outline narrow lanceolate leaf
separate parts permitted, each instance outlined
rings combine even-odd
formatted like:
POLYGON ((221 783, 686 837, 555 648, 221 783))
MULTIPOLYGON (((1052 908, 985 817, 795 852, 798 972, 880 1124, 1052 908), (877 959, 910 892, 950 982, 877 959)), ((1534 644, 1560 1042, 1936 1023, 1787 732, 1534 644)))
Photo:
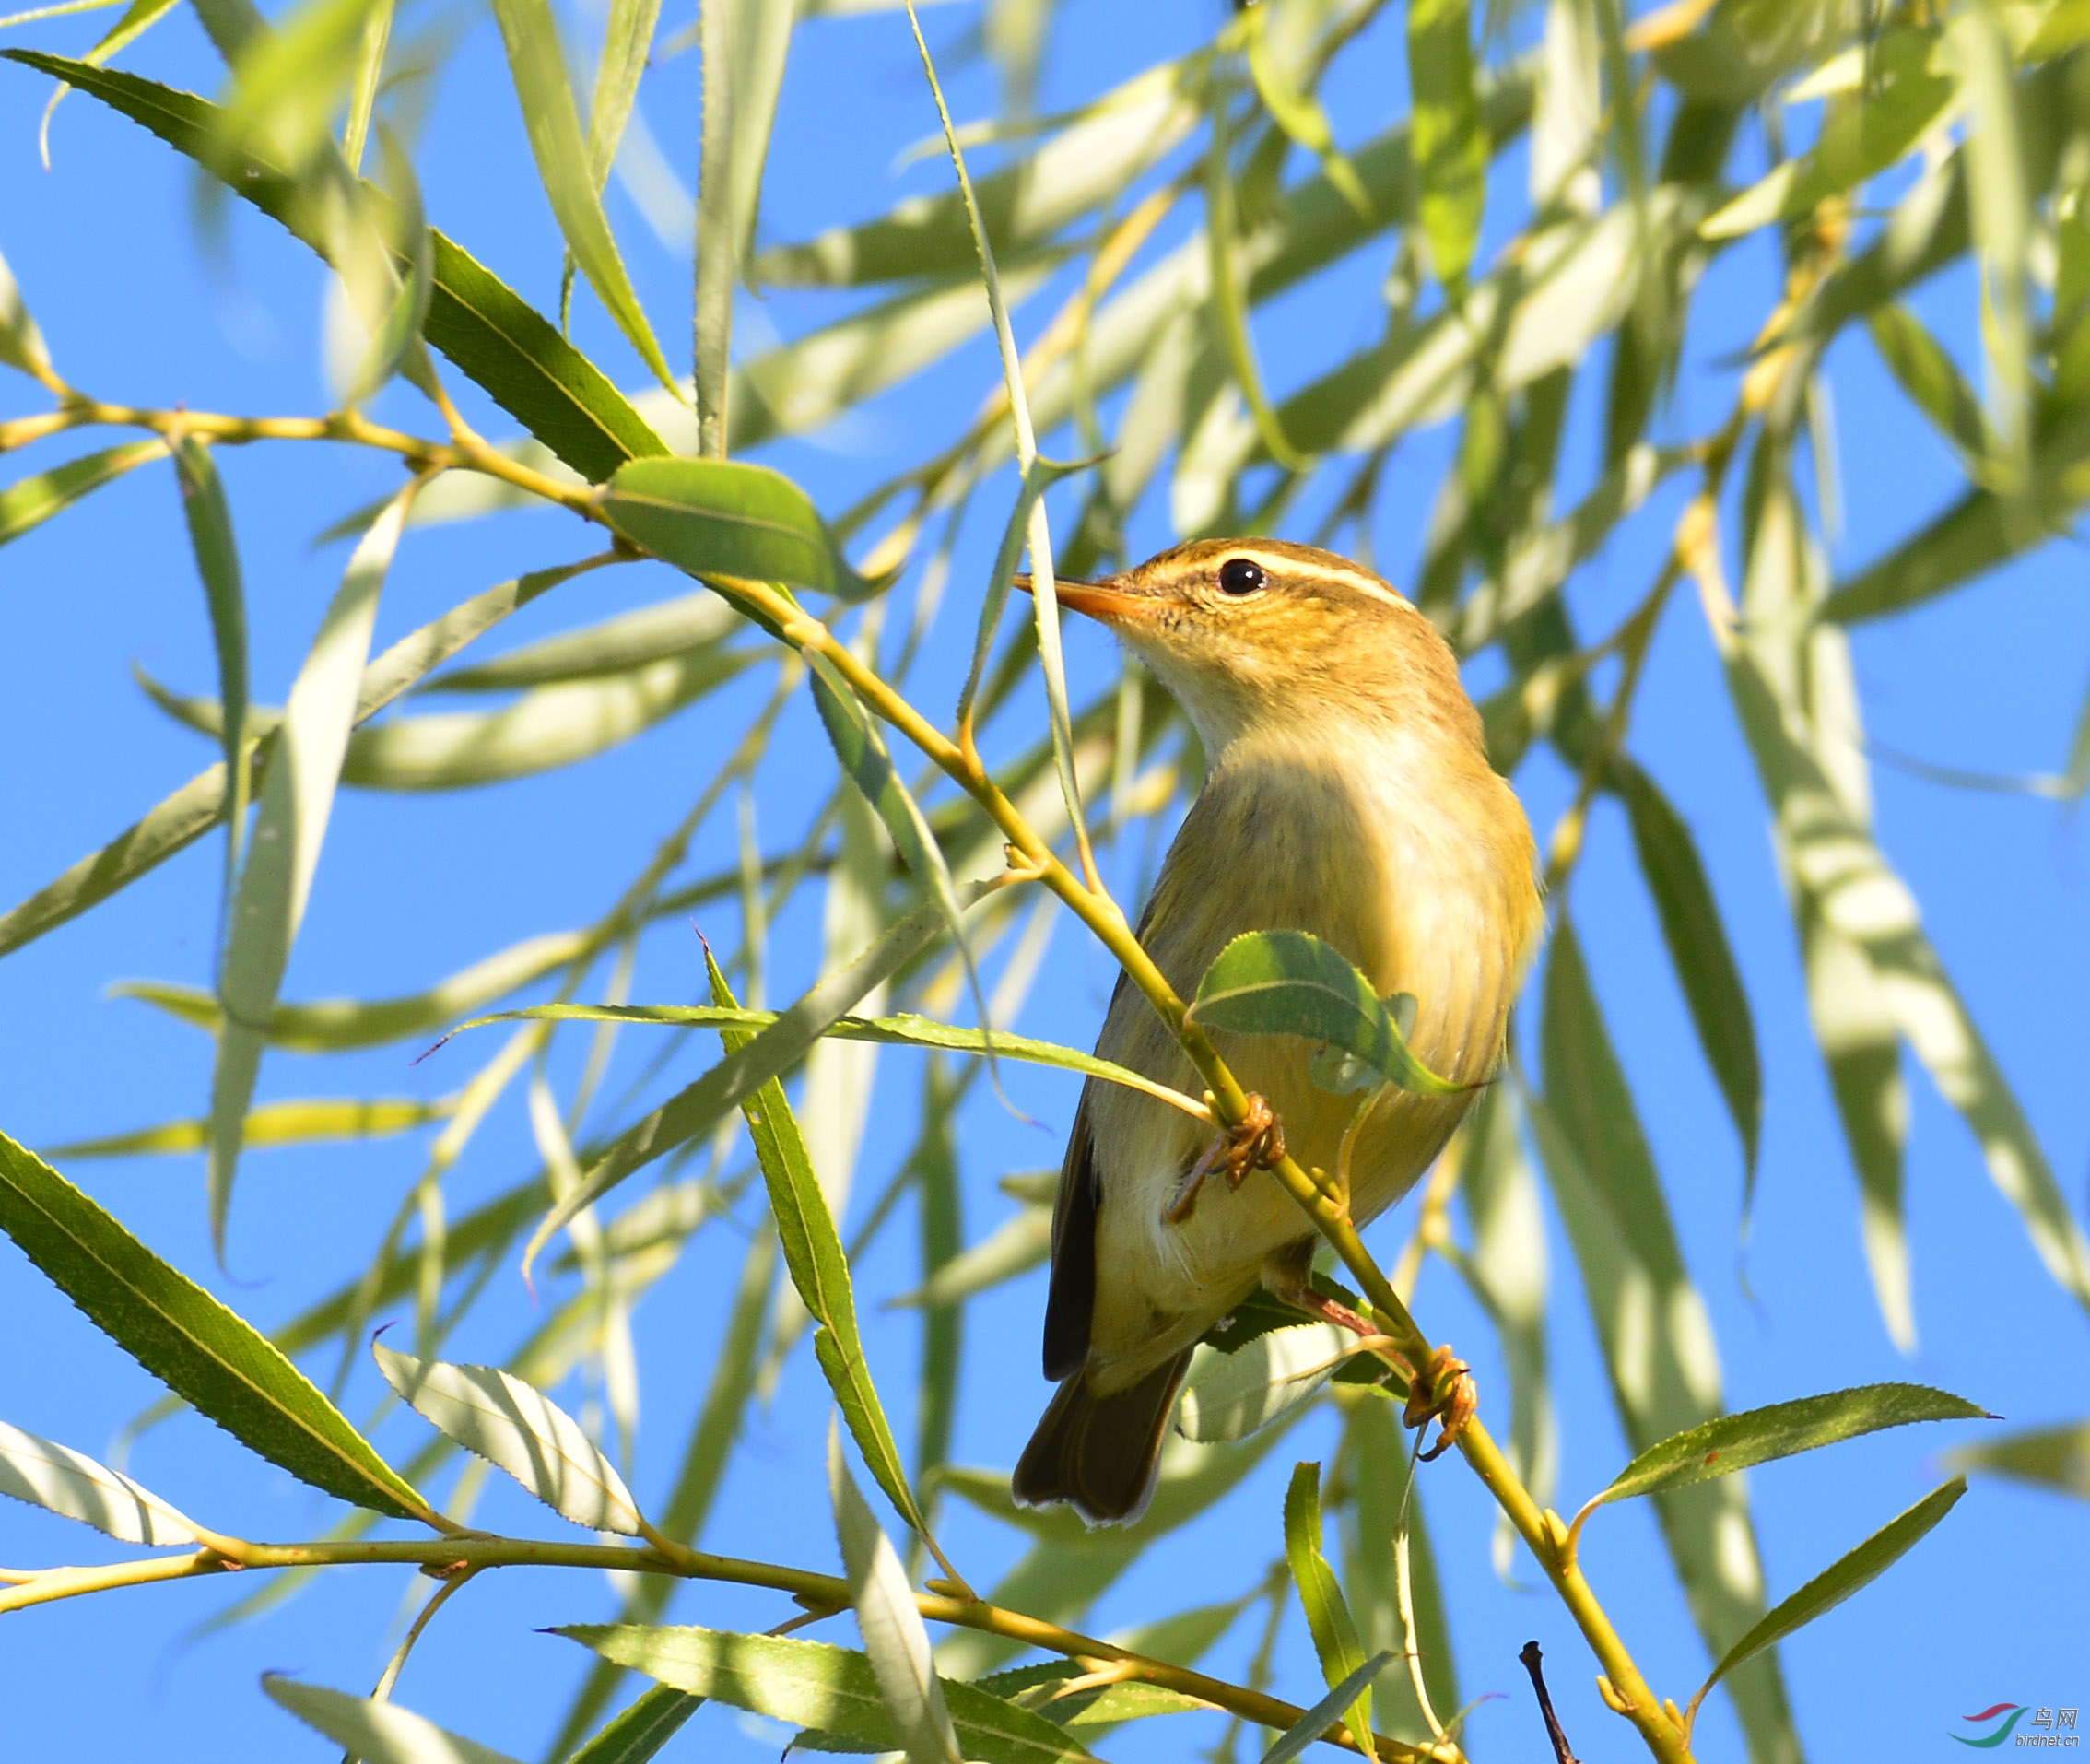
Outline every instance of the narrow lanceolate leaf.
MULTIPOLYGON (((964 909, 942 848, 917 800, 898 774, 875 720, 827 657, 813 655, 807 678, 825 730, 845 773, 879 817, 909 868, 939 908, 961 960, 982 1023, 992 1020, 964 923, 964 909)), ((992 1063, 994 1050, 990 1042, 983 1050, 992 1063)))
POLYGON ((1248 63, 1256 89, 1271 117, 1292 141, 1320 159, 1326 177, 1360 217, 1368 219, 1372 212, 1370 199, 1354 166, 1335 145, 1330 122, 1317 97, 1300 79, 1301 63, 1310 59, 1310 46, 1297 41, 1308 20, 1309 7, 1278 6, 1262 7, 1249 18, 1248 63))
MULTIPOLYGON (((919 1533, 926 1529, 866 1361, 860 1335, 848 1260, 794 1115, 777 1077, 771 1076, 741 1104, 768 1189, 771 1211, 793 1287, 817 1327, 814 1344, 816 1356, 867 1467, 900 1515, 919 1533)), ((735 1004, 731 989, 706 950, 712 995, 722 1006, 735 1004)), ((721 1034, 732 1056, 745 1056, 759 1039, 726 1030, 721 1034)))
POLYGON ((919 1307, 928 1310, 957 1306, 965 1299, 999 1286, 1044 1263, 1050 1254, 1051 1207, 1026 1206, 986 1238, 940 1264, 920 1288, 887 1301, 892 1307, 919 1307))
POLYGON ((1407 16, 1407 41, 1412 99, 1412 152, 1420 191, 1419 212, 1437 276, 1449 287, 1462 284, 1477 247, 1485 203, 1489 141, 1475 90, 1470 0, 1412 0, 1407 16))
POLYGON ((1307 1748, 1328 1734, 1376 1676, 1396 1657, 1390 1652, 1380 1652, 1366 1661, 1310 1709, 1268 1749, 1261 1764, 1289 1764, 1306 1752, 1307 1748))
POLYGON ((16 482, 0 490, 0 547, 19 537, 137 465, 166 453, 166 443, 155 440, 127 443, 90 454, 16 482))
POLYGON ((303 1684, 276 1674, 264 1674, 262 1687, 275 1701, 366 1764, 516 1764, 511 1758, 451 1732, 388 1700, 364 1698, 322 1687, 303 1684))
POLYGON ((1392 1664, 1374 1680, 1374 1719, 1389 1735, 1420 1741, 1436 1737, 1415 1687, 1418 1676, 1432 1711, 1454 1711, 1463 1707, 1438 1573, 1412 1448, 1400 1425, 1400 1411, 1390 1402, 1369 1400, 1351 1405, 1342 1445, 1352 1494, 1344 1525, 1344 1588, 1365 1648, 1391 1652, 1392 1664))
POLYGON ((426 1518, 430 1511, 417 1494, 264 1336, 136 1241, 117 1221, 33 1155, 0 1135, 0 1228, 93 1322, 172 1391, 259 1454, 315 1488, 375 1511, 396 1517, 426 1518))
POLYGON ((1596 1499, 1608 1502, 1697 1482, 1893 1427, 1931 1420, 1996 1418, 1978 1405, 1941 1390, 1906 1383, 1885 1383, 1845 1390, 1719 1417, 1641 1452, 1596 1499))
POLYGON ((173 445, 172 453, 194 552, 205 590, 217 663, 222 747, 234 791, 228 811, 229 836, 227 852, 226 900, 229 909, 233 883, 238 876, 250 783, 244 757, 249 698, 247 630, 243 587, 229 510, 221 480, 208 449, 193 436, 183 435, 173 445))
MULTIPOLYGON (((613 384, 545 318, 454 241, 432 232, 433 286, 425 324, 425 336, 557 455, 589 481, 602 481, 629 458, 667 453, 666 446, 613 384)), ((325 256, 328 245, 296 200, 297 187, 284 169, 249 154, 229 155, 224 149, 219 108, 194 95, 135 76, 27 50, 8 50, 0 55, 44 72, 101 100, 218 176, 232 189, 325 256)))
POLYGON ((590 1529, 637 1536, 641 1531, 640 1516, 628 1488, 608 1458, 566 1412, 529 1383, 499 1369, 417 1358, 375 1342, 371 1348, 382 1376, 400 1396, 449 1438, 496 1464, 563 1517, 590 1529))
POLYGON ((494 6, 540 178, 569 253, 612 317, 655 376, 673 392, 675 382, 629 281, 593 182, 556 21, 546 0, 495 0, 494 6))
MULTIPOLYGON (((523 940, 442 980, 422 993, 387 999, 279 1002, 264 1027, 269 1044, 307 1052, 334 1051, 382 1044, 412 1036, 432 1034, 458 1015, 528 984, 569 962, 588 947, 585 933, 552 933, 523 940)), ((129 981, 112 987, 112 995, 137 999, 216 1034, 223 1019, 219 1005, 208 993, 160 982, 129 981)))
POLYGON ((698 577, 719 576, 780 582, 859 599, 869 588, 839 553, 810 500, 794 483, 770 468, 719 460, 635 461, 616 472, 598 499, 604 516, 617 531, 663 559, 698 577))
POLYGON ((225 1014, 213 1076, 207 1180, 212 1239, 220 1254, 242 1133, 265 1042, 265 1031, 310 894, 355 715, 380 594, 412 499, 411 486, 391 502, 358 546, 291 690, 263 793, 250 855, 234 900, 221 983, 225 1014))
POLYGON ((1897 1025, 1944 1095, 1979 1138, 1992 1180, 2020 1213, 2031 1241, 2057 1283, 2090 1308, 2090 1250, 2017 1100, 1923 931, 1914 898, 1834 791, 1793 713, 1780 703, 1763 668, 1738 640, 1731 640, 1726 655, 1729 686, 1774 812, 1796 884, 1830 928, 1864 955, 1897 1025))
POLYGON ((589 1172, 584 1185, 560 1201, 537 1228, 524 1254, 525 1272, 548 1240, 577 1214, 637 1170, 678 1146, 710 1131, 732 1109, 742 1106, 768 1082, 798 1063, 828 1028, 882 982, 934 942, 943 925, 942 909, 931 903, 906 916, 851 965, 816 983, 769 1028, 620 1135, 589 1172))
POLYGON ((1961 454, 1963 463, 1977 465, 1984 463, 1991 446, 1979 400, 1944 347, 1908 307, 1894 301, 1873 310, 1866 320, 1874 347, 1902 390, 1961 454))
POLYGON ((4 256, 0 256, 0 363, 28 373, 47 372, 51 365, 47 349, 37 325, 21 297, 19 288, 4 256))
POLYGON ((1203 976, 1190 1015, 1206 1028, 1243 1033, 1277 1034, 1316 1041, 1364 1065, 1373 1076, 1419 1095, 1451 1095, 1469 1089, 1436 1076, 1413 1054, 1392 1009, 1374 993, 1368 981, 1337 950, 1319 938, 1297 930, 1246 934, 1228 944, 1203 976))
POLYGON ((1767 1613, 1764 1617, 1722 1655, 1710 1676, 1693 1699, 1693 1710, 1708 1690, 1740 1664, 1823 1615, 1875 1580, 1940 1523, 1967 1490, 1966 1477, 1960 1475, 1938 1488, 1767 1613))
POLYGON ((1284 1533, 1286 1558, 1321 1667, 1331 1690, 1356 1681, 1355 1700, 1340 1706, 1344 1719, 1369 1758, 1378 1757, 1372 1739, 1370 1679, 1374 1673, 1356 1677, 1367 1663, 1352 1614, 1324 1554, 1320 1493, 1321 1464, 1303 1461, 1295 1467, 1284 1504, 1284 1533))
POLYGON ((1937 63, 1938 33, 1924 28, 1885 30, 1867 53, 1867 87, 1861 101, 1834 101, 1816 145, 1807 153, 1786 162, 1703 221, 1699 231, 1708 239, 1733 239, 1765 225, 1806 215, 1826 198, 1857 189, 1914 148, 1954 95, 1954 82, 1937 63))
POLYGON ((1176 1427, 1187 1438, 1204 1444, 1244 1438, 1271 1425, 1316 1395, 1350 1356, 1356 1338, 1329 1323, 1314 1323, 1276 1329, 1258 1335, 1229 1354, 1203 1344, 1194 1353, 1177 1414, 1176 1427))
POLYGON ((962 1764, 959 1744, 934 1668, 929 1638, 899 1558, 847 1470, 839 1428, 829 1428, 828 1476, 837 1532, 859 1627, 897 1739, 911 1764, 962 1764))
MULTIPOLYGON (((356 1140, 396 1135, 450 1116, 455 1106, 453 1100, 319 1099, 288 1100, 264 1105, 248 1114, 242 1140, 247 1148, 356 1140)), ((45 1157, 66 1159, 194 1152, 205 1147, 209 1124, 204 1118, 177 1120, 125 1134, 79 1141, 45 1148, 45 1157)))
MULTIPOLYGON (((1489 1088, 1468 1119, 1462 1146, 1459 1194, 1471 1223, 1472 1251, 1458 1265, 1475 1288, 1498 1333, 1510 1382, 1509 1462, 1540 1506, 1551 1505, 1558 1466, 1558 1427, 1552 1400, 1546 1322, 1549 1273, 1545 1222, 1535 1176, 1524 1146, 1522 1088, 1513 1076, 1489 1088)), ((1510 1574, 1518 1539, 1506 1513, 1497 1517, 1492 1548, 1495 1570, 1506 1581, 1510 1574)), ((1454 1687, 1443 1707, 1461 1707, 1454 1687)))
POLYGON ((657 1754, 702 1704, 704 1699, 669 1686, 656 1684, 644 1692, 569 1758, 567 1764, 644 1764, 657 1754))
MULTIPOLYGON (((752 649, 716 646, 688 652, 609 676, 568 681, 533 688, 498 711, 398 716, 356 730, 347 742, 339 775, 343 785, 378 791, 419 792, 473 788, 570 766, 633 739, 743 672, 757 659, 752 649)), ((176 719, 205 733, 216 733, 221 718, 216 701, 175 695, 135 669, 149 697, 176 719)), ((279 714, 271 707, 254 707, 249 726, 261 734, 274 733, 279 714)))
POLYGON ((420 692, 480 693, 539 687, 609 676, 711 647, 743 627, 730 605, 710 591, 700 591, 616 616, 511 650, 493 658, 437 675, 420 684, 420 692))
MULTIPOLYGON (((757 1358, 770 1302, 779 1250, 774 1233, 760 1232, 748 1246, 705 1392, 668 1497, 654 1522, 657 1531, 677 1541, 694 1543, 701 1533, 736 1444, 755 1386, 757 1358)), ((605 1708, 627 1669, 605 1658, 596 1662, 561 1723, 549 1753, 562 1757, 605 1708)), ((640 1576, 628 1582, 618 1621, 643 1624, 658 1620, 675 1586, 667 1577, 640 1576)), ((669 1697, 686 1695, 663 1685, 655 1690, 669 1697)))
POLYGON ((702 103, 697 204, 693 380, 698 418, 698 453, 706 458, 722 460, 727 452, 731 327, 741 238, 734 221, 732 168, 735 100, 734 39, 745 10, 727 0, 699 0, 698 29, 702 60, 702 103))
POLYGON ((2081 1499, 2090 1499, 2090 1420, 2016 1432, 1989 1443, 1955 1449, 1945 1455, 1946 1465, 1956 1470, 2001 1475, 2081 1499))
MULTIPOLYGON (((1543 1031, 1545 1092, 1529 1104, 1540 1156, 1577 1259, 1624 1431, 1636 1452, 1718 1417, 1722 1409, 1720 1358, 1706 1307, 1685 1267, 1661 1181, 1591 986, 1572 923, 1564 917, 1556 926, 1548 958, 1543 1031)), ((1743 1481, 1722 1478, 1656 1496, 1658 1518, 1697 1626, 1716 1657, 1755 1622, 1763 1611, 1763 1574, 1743 1481)), ((1732 1693, 1754 1756, 1788 1756, 1798 1748, 1781 1675, 1774 1657, 1746 1666, 1732 1693)))
MULTIPOLYGON (((898 1745, 871 1661, 863 1652, 796 1639, 736 1634, 693 1627, 576 1625, 553 1629, 608 1659, 692 1694, 888 1750, 898 1745)), ((1091 1757, 1082 1745, 1046 1719, 972 1685, 945 1677, 940 1684, 965 1758, 989 1764, 1051 1764, 1091 1757)))
POLYGON ((1615 765, 1611 775, 1627 807, 1637 856, 1655 904, 1668 949, 1707 1059, 1726 1102, 1744 1151, 1745 1214, 1754 1186, 1762 1117, 1762 1076, 1753 1016, 1724 925, 1689 828, 1646 772, 1628 761, 1615 765))
POLYGON ((0 1493, 92 1526, 123 1542, 153 1546, 189 1545, 198 1541, 193 1523, 172 1507, 131 1480, 83 1454, 0 1421, 0 1493))

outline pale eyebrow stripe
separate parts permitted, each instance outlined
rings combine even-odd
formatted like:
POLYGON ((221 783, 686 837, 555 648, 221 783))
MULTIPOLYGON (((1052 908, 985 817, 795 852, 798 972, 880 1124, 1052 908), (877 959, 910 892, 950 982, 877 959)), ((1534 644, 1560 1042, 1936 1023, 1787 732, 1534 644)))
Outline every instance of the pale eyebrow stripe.
POLYGON ((1245 545, 1227 548, 1227 556, 1246 558, 1276 573, 1310 573, 1330 581, 1342 582, 1390 605, 1406 606, 1408 602, 1375 579, 1362 572, 1308 563, 1293 556, 1259 550, 1253 547, 1245 545))

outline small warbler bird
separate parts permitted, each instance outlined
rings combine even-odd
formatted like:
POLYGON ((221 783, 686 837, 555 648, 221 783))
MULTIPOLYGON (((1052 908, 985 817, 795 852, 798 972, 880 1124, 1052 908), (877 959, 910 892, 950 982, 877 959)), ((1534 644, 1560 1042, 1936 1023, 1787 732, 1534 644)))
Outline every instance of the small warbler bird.
MULTIPOLYGON (((1417 1000, 1410 1046, 1438 1075, 1469 1086, 1485 1082, 1499 1064, 1508 1011, 1543 922, 1532 836, 1515 794, 1489 765, 1480 723, 1449 646, 1419 611, 1373 573, 1326 551, 1262 538, 1193 541, 1110 580, 1058 584, 1060 602, 1110 627, 1152 670, 1198 730, 1208 760, 1204 782, 1164 862, 1137 935, 1170 984, 1187 999, 1214 958, 1240 933, 1292 928, 1319 935, 1356 965, 1381 995, 1403 991, 1417 1000)), ((1262 1284, 1290 1301, 1333 1315, 1309 1285, 1316 1233, 1292 1197, 1272 1178, 1242 1180, 1267 1145, 1236 1144, 1225 1182, 1204 1181, 1218 1148, 1194 1119, 1144 1093, 1091 1078, 1078 1104, 1057 1194, 1043 1355, 1045 1375, 1061 1385, 1013 1473, 1013 1495, 1027 1506, 1070 1501, 1090 1523, 1131 1523, 1145 1511, 1182 1377, 1198 1340, 1262 1284)), ((1245 1089, 1267 1105, 1298 1164, 1331 1171, 1360 1100, 1319 1088, 1309 1075, 1314 1048, 1291 1038, 1215 1033, 1213 1040, 1245 1089)), ((1351 1144, 1351 1213, 1360 1227, 1404 1195, 1442 1149, 1472 1098, 1381 1091, 1351 1144)), ((1121 977, 1097 1046, 1097 1054, 1193 1095, 1203 1081, 1149 1001, 1121 977)))

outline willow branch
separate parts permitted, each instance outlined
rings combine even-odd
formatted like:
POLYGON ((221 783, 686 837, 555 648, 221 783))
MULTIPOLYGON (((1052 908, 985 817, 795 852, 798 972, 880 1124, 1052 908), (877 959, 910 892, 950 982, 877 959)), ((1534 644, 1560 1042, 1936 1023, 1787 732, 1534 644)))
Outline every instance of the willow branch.
MULTIPOLYGON (((846 1579, 785 1565, 712 1555, 669 1542, 648 1547, 552 1542, 468 1534, 429 1540, 248 1543, 228 1538, 224 1548, 126 1561, 100 1568, 50 1570, 0 1593, 0 1615, 41 1604, 104 1591, 241 1570, 393 1564, 415 1566, 455 1584, 489 1569, 532 1566, 615 1570, 764 1588, 786 1593, 810 1610, 830 1614, 853 1604, 846 1579)), ((1169 1688, 1280 1732, 1297 1723, 1307 1711, 1281 1699, 980 1600, 922 1591, 913 1596, 924 1619, 1006 1638, 1075 1661, 1087 1670, 1169 1688)), ((1414 1764, 1433 1758, 1434 1752, 1375 1735, 1379 1757, 1414 1764)), ((1363 1750, 1347 1726, 1336 1722, 1321 1737, 1351 1751, 1363 1750)))

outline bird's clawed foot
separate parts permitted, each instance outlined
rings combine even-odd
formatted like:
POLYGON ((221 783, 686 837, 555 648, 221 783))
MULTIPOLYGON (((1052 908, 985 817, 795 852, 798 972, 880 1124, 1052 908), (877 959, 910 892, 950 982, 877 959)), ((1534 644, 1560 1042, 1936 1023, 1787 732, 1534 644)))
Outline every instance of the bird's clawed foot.
POLYGON ((1433 1417, 1440 1422, 1440 1433, 1435 1444, 1419 1454, 1422 1462, 1433 1461, 1450 1448, 1477 1412, 1477 1388, 1466 1362, 1456 1358, 1448 1345, 1438 1347, 1427 1369, 1413 1379, 1403 1417, 1404 1427, 1422 1429, 1433 1417))
POLYGON ((1286 1158, 1286 1150, 1281 1123, 1262 1095, 1249 1093, 1244 1119, 1215 1137, 1181 1181, 1163 1217, 1170 1224, 1181 1223, 1192 1217, 1204 1180, 1214 1169, 1223 1163, 1229 1190, 1237 1192, 1254 1170, 1272 1167, 1286 1158))

